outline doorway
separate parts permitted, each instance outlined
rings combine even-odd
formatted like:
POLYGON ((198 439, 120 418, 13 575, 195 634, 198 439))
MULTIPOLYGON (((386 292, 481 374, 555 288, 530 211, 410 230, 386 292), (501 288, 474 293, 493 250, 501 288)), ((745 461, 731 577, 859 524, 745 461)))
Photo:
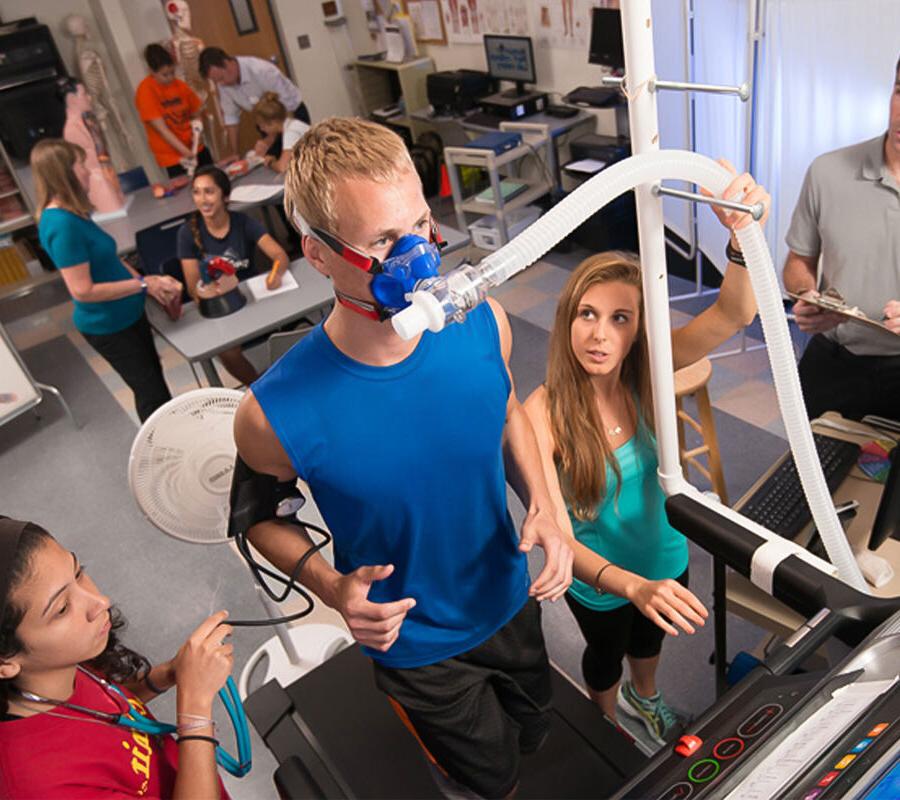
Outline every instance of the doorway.
MULTIPOLYGON (((255 56, 271 62, 293 81, 292 75, 288 70, 284 49, 274 19, 269 0, 189 0, 192 18, 192 32, 208 46, 220 47, 232 56, 255 56)), ((239 127, 239 150, 241 154, 251 148, 258 138, 258 132, 250 114, 243 112, 239 127)))

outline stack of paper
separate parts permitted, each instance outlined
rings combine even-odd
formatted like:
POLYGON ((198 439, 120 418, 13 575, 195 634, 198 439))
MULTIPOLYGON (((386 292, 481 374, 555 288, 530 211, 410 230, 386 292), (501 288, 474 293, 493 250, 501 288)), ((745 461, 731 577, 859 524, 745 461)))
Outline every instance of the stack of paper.
POLYGON ((261 301, 281 293, 299 288, 293 274, 288 271, 283 274, 281 285, 277 289, 269 290, 266 286, 267 275, 257 275, 241 283, 241 286, 248 290, 254 301, 261 301))

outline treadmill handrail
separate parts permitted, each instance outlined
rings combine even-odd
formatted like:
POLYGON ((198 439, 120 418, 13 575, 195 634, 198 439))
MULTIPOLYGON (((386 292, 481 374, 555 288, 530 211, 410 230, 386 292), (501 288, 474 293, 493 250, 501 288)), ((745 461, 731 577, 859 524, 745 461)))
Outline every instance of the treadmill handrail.
MULTIPOLYGON (((836 635, 850 644, 857 644, 875 627, 900 608, 900 598, 878 598, 858 591, 847 584, 822 572, 796 556, 790 555, 775 568, 771 595, 807 618, 824 608, 830 609, 844 619, 845 623, 836 635)), ((685 494, 674 494, 666 500, 666 510, 670 524, 708 552, 723 560, 726 564, 749 578, 754 552, 767 543, 765 539, 685 494)))

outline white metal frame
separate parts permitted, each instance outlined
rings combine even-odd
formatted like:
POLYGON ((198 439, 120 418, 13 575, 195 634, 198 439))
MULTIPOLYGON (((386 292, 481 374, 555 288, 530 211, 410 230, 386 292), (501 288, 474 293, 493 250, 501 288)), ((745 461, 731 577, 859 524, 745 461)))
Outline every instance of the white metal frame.
POLYGON ((509 241, 507 214, 521 208, 555 189, 556 162, 555 151, 548 125, 535 123, 508 122, 501 124, 501 130, 508 132, 517 132, 522 135, 523 143, 499 155, 492 150, 469 147, 448 147, 443 150, 459 229, 467 230, 465 212, 482 215, 492 214, 497 217, 503 245, 509 241), (501 169, 517 167, 521 159, 533 154, 542 164, 541 171, 547 171, 536 178, 522 177, 516 168, 516 179, 528 185, 526 189, 506 203, 500 191, 501 169), (471 166, 486 170, 489 176, 494 199, 492 204, 480 202, 473 197, 465 198, 458 171, 459 166, 471 166))
POLYGON ((32 386, 37 394, 35 399, 23 405, 7 416, 0 416, 0 425, 4 424, 26 412, 37 408, 43 400, 43 393, 47 392, 55 396, 59 401, 75 427, 80 428, 79 424, 66 400, 58 388, 54 386, 40 382, 34 379, 4 327, 0 323, 0 337, 32 386))

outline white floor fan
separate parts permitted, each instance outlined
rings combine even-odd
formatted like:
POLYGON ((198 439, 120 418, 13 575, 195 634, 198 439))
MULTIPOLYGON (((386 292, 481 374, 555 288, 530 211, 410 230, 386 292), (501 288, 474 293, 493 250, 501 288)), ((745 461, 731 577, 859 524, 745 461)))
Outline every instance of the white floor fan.
MULTIPOLYGON (((168 535, 195 544, 224 545, 230 541, 227 535, 230 487, 236 451, 233 435, 233 417, 243 394, 236 390, 221 388, 202 388, 179 395, 158 409, 140 428, 131 447, 128 471, 129 485, 139 508, 151 523, 168 535)), ((265 656, 266 672, 264 682, 274 678, 285 687, 351 643, 350 633, 332 624, 306 623, 292 625, 273 623, 276 635, 253 652, 241 674, 239 688, 242 699, 247 696, 250 677, 265 656)), ((269 618, 276 619, 284 614, 257 584, 257 592, 269 618)))

